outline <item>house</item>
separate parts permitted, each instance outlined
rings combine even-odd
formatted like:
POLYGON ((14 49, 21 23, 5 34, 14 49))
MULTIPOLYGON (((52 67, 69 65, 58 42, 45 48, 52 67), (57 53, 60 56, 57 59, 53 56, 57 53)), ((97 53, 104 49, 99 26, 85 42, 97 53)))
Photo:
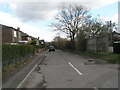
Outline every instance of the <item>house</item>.
POLYGON ((21 34, 21 41, 26 41, 30 42, 32 40, 32 36, 30 36, 27 34, 21 31, 20 30, 21 34))
POLYGON ((15 28, 4 25, 1 25, 0 23, 1 28, 2 27, 1 31, 2 30, 1 34, 2 32, 2 43, 18 43, 23 42, 21 43, 26 42, 30 42, 32 39, 32 37, 25 33, 21 31, 20 32, 20 28, 15 29, 15 28))
POLYGON ((35 38, 19 30, 21 29, 19 27, 16 29, 12 27, 0 24, 0 27, 2 32, 0 32, 0 34, 2 37, 0 39, 3 39, 1 40, 3 44, 4 43, 12 43, 10 44, 14 43, 12 44, 17 43, 22 44, 26 44, 32 41, 32 40, 36 40, 37 41, 36 45, 40 45, 39 38, 40 37, 36 38, 35 38))
POLYGON ((113 41, 115 42, 116 41, 120 41, 120 33, 119 33, 115 31, 113 33, 113 41))
POLYGON ((39 40, 39 44, 42 45, 46 44, 45 43, 45 41, 43 40, 39 40))
POLYGON ((17 30, 12 27, 7 26, 3 25, 1 25, 2 29, 2 43, 10 43, 17 42, 18 41, 17 34, 17 30))

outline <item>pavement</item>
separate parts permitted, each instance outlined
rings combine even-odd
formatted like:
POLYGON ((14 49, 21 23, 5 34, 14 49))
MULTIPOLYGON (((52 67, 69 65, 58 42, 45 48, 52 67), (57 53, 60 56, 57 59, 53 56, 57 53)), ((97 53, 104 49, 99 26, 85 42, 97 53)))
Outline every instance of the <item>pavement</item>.
POLYGON ((23 85, 22 84, 21 82, 25 79, 28 74, 32 74, 30 73, 32 69, 36 66, 38 65, 36 64, 39 64, 44 58, 45 53, 48 53, 46 51, 42 53, 41 53, 36 56, 37 57, 33 59, 35 60, 31 60, 33 61, 27 65, 19 71, 17 72, 3 83, 2 84, 2 88, 19 88, 23 85))

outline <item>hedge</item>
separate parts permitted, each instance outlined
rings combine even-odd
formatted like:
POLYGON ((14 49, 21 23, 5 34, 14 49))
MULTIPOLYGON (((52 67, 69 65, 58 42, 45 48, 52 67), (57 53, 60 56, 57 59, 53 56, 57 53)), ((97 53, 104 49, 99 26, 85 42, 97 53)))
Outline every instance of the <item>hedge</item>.
POLYGON ((45 48, 45 45, 35 45, 35 48, 38 49, 45 48))
POLYGON ((33 54, 35 51, 35 47, 31 45, 15 45, 3 44, 2 47, 2 61, 4 65, 4 62, 8 62, 8 64, 16 60, 21 60, 19 59, 24 58, 31 54, 33 54))

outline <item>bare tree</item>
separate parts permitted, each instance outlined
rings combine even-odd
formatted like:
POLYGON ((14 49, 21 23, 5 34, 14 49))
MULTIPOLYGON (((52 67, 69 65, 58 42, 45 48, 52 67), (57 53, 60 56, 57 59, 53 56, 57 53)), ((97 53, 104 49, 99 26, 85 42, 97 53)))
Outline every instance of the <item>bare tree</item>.
POLYGON ((55 30, 59 30, 65 33, 66 33, 73 43, 74 43, 76 34, 78 33, 78 31, 82 25, 82 24, 88 13, 88 11, 85 7, 81 5, 79 6, 75 5, 77 6, 71 6, 70 4, 70 6, 62 8, 59 12, 55 17, 55 18, 57 21, 58 22, 51 24, 54 26, 55 30))
POLYGON ((86 23, 82 26, 82 30, 84 30, 84 32, 87 38, 96 36, 105 35, 107 32, 108 34, 108 28, 106 23, 104 22, 106 21, 102 21, 99 17, 95 18, 91 19, 93 18, 87 18, 86 23))

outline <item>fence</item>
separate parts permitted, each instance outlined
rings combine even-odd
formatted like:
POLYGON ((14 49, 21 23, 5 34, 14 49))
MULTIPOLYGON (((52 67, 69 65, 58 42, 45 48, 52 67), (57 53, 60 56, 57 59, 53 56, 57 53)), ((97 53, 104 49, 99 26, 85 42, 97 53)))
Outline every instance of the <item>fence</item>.
POLYGON ((109 47, 109 42, 110 44, 109 40, 109 36, 108 35, 104 35, 102 36, 89 38, 87 41, 87 50, 90 51, 108 51, 109 47))

